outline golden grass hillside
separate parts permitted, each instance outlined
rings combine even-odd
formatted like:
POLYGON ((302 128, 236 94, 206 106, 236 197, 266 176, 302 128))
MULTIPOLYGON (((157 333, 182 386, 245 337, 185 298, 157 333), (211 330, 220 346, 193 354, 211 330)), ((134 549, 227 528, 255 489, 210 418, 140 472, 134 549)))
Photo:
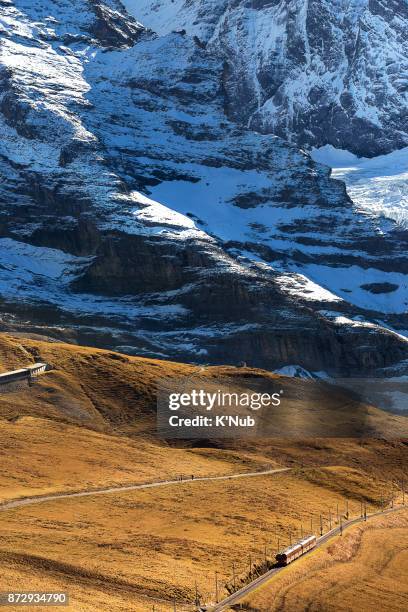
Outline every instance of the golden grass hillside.
MULTIPOLYGON (((215 571, 219 581, 219 596, 227 595, 225 585, 231 582, 234 563, 238 581, 247 576, 251 557, 252 565, 263 563, 265 551, 269 560, 273 558, 278 548, 286 545, 303 531, 318 531, 321 513, 325 531, 329 526, 329 511, 334 524, 337 507, 344 518, 347 505, 351 516, 360 515, 360 499, 367 499, 369 511, 376 510, 389 483, 380 479, 367 479, 362 472, 338 470, 330 468, 327 481, 323 476, 320 482, 308 477, 308 470, 290 472, 238 480, 178 483, 161 488, 60 500, 15 509, 2 513, 2 541, 0 545, 0 556, 2 567, 1 590, 6 590, 16 584, 34 585, 38 588, 63 588, 70 592, 73 611, 103 610, 144 612, 153 610, 170 612, 173 608, 173 597, 177 602, 177 610, 192 610, 196 581, 202 601, 215 601, 215 571), (361 480, 360 491, 355 490, 355 479, 361 480), (336 486, 327 486, 329 480, 336 481, 336 486)), ((304 609, 287 607, 294 612, 304 609)))
POLYGON ((0 417, 11 419, 25 415, 43 417, 81 425, 101 431, 118 431, 128 435, 155 434, 156 387, 159 381, 169 381, 170 386, 174 379, 190 377, 216 387, 220 379, 227 382, 234 391, 248 390, 261 383, 269 389, 275 391, 283 384, 286 396, 282 409, 275 414, 267 429, 270 436, 281 436, 283 430, 290 432, 292 423, 299 423, 296 437, 316 437, 315 430, 330 436, 345 424, 344 432, 363 433, 368 431, 371 435, 392 438, 408 437, 408 418, 388 414, 364 404, 348 392, 322 382, 285 378, 263 371, 248 368, 220 367, 201 368, 189 365, 128 356, 108 351, 53 342, 48 342, 0 334, 0 366, 4 371, 25 366, 36 361, 44 361, 52 365, 54 370, 39 378, 39 383, 32 388, 14 395, 0 393, 0 417))
POLYGON ((376 609, 385 612, 405 612, 408 608, 408 509, 391 515, 377 518, 352 528, 344 534, 342 538, 338 537, 308 557, 298 562, 270 581, 242 603, 242 609, 251 612, 300 612, 304 610, 332 612, 349 612, 357 609, 362 612, 371 612, 376 609))
MULTIPOLYGON (((126 356, 103 350, 0 334, 0 367, 3 371, 24 366, 39 360, 49 362, 55 369, 40 377, 33 387, 26 387, 15 393, 0 393, 0 499, 62 491, 143 482, 175 477, 179 474, 212 475, 285 466, 345 465, 373 473, 384 471, 400 480, 406 465, 406 447, 401 441, 363 440, 312 440, 248 439, 204 443, 171 445, 155 436, 155 391, 158 380, 199 373, 204 378, 229 377, 237 387, 244 389, 254 377, 262 377, 276 385, 277 376, 251 369, 221 368, 199 368, 187 365, 126 356)), ((344 394, 329 392, 326 399, 333 407, 344 406, 344 394)), ((294 399, 301 399, 305 382, 289 380, 294 399)), ((348 412, 371 410, 346 395, 348 412)), ((319 386, 319 395, 326 391, 326 385, 319 386)), ((389 417, 398 424, 401 417, 389 417)), ((379 411, 372 410, 373 418, 377 418, 379 411)), ((301 405, 294 402, 296 410, 301 405)))
POLYGON ((180 475, 213 476, 264 468, 261 458, 242 455, 238 456, 233 452, 216 453, 209 449, 204 453, 197 453, 193 450, 172 448, 142 438, 137 440, 117 435, 109 435, 84 428, 32 417, 24 417, 15 422, 0 421, 0 503, 10 499, 53 493, 75 491, 143 483, 167 479, 177 479, 180 475))
POLYGON ((372 511, 400 496, 399 488, 407 468, 408 446, 404 440, 382 438, 392 428, 399 432, 405 421, 400 417, 388 417, 379 411, 361 404, 356 398, 322 384, 291 380, 288 387, 294 413, 301 411, 305 390, 344 419, 356 413, 368 418, 380 437, 368 439, 289 439, 267 438, 169 443, 155 434, 155 393, 158 379, 197 375, 210 382, 226 376, 234 388, 245 389, 260 377, 272 385, 279 384, 278 376, 245 368, 205 368, 120 355, 102 350, 0 334, 0 366, 3 371, 24 366, 39 360, 53 364, 54 370, 40 377, 34 387, 24 387, 13 393, 0 393, 0 501, 46 494, 90 490, 171 479, 180 475, 213 476, 260 471, 268 468, 287 467, 291 470, 277 474, 216 481, 188 481, 159 488, 55 500, 1 511, 2 529, 0 556, 2 567, 0 591, 17 588, 69 590, 72 611, 105 611, 170 612, 175 597, 178 612, 192 610, 196 580, 202 601, 214 600, 215 571, 219 580, 219 596, 226 594, 234 563, 238 580, 245 580, 250 560, 260 564, 266 552, 270 560, 280 547, 309 529, 317 530, 321 515, 326 530, 338 511, 357 515, 364 501, 372 511))

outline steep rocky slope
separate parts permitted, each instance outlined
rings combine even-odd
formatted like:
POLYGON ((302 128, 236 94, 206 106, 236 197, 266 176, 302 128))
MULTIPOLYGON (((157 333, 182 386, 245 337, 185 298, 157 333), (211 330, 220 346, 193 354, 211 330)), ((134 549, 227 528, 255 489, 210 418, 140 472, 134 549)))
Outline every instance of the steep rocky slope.
POLYGON ((4 310, 26 320, 77 328, 78 338, 141 353, 199 361, 230 362, 245 360, 254 365, 272 368, 298 363, 309 370, 350 375, 376 373, 403 363, 408 356, 406 338, 392 330, 406 328, 403 280, 407 260, 400 247, 406 237, 392 225, 355 211, 342 183, 329 179, 329 169, 313 162, 310 157, 277 137, 260 134, 237 123, 228 108, 230 94, 225 89, 225 60, 199 38, 180 31, 160 36, 142 27, 117 0, 57 1, 2 0, 1 10, 0 187, 1 206, 0 287, 4 310), (359 288, 369 270, 385 282, 391 274, 403 288, 396 301, 360 303, 347 284, 351 272, 359 288), (331 291, 332 274, 345 275, 342 290, 331 291))
POLYGON ((274 133, 302 146, 322 146, 328 144, 370 157, 408 145, 408 123, 406 110, 408 102, 408 3, 404 0, 185 0, 124 0, 124 4, 146 25, 163 34, 182 29, 198 37, 202 43, 223 59, 227 115, 261 132, 274 133))

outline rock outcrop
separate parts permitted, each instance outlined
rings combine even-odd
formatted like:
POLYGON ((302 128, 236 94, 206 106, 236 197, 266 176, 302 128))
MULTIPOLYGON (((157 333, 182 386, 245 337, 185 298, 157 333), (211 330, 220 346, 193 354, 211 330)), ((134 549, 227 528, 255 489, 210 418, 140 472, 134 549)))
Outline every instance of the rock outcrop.
POLYGON ((276 134, 303 147, 318 147, 328 144, 351 151, 361 156, 373 156, 389 152, 408 145, 408 120, 406 110, 408 103, 408 6, 405 0, 213 0, 177 0, 171 4, 164 0, 124 0, 127 7, 149 26, 163 34, 182 28, 223 59, 227 114, 233 119, 262 132, 276 134))

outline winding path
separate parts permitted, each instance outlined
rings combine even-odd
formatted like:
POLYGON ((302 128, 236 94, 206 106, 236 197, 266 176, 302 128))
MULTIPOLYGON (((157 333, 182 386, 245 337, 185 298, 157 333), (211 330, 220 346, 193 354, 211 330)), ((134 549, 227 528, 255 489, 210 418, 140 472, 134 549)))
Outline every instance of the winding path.
MULTIPOLYGON (((261 471, 240 473, 218 476, 199 477, 159 481, 148 483, 96 489, 90 489, 74 492, 58 493, 47 495, 42 495, 10 500, 6 502, 0 503, 0 512, 26 506, 64 499, 76 498, 141 490, 177 485, 191 485, 197 482, 222 481, 255 477, 277 474, 289 471, 293 468, 277 468, 261 471)), ((266 573, 215 605, 201 608, 210 612, 222 612, 238 602, 286 568, 284 567, 275 567, 266 573)), ((334 536, 340 533, 341 527, 337 526, 317 540, 317 548, 334 536)), ((367 520, 380 516, 406 509, 406 505, 367 515, 367 520)), ((356 524, 364 521, 364 517, 359 517, 342 523, 342 531, 356 524)), ((304 556, 313 552, 314 548, 304 556)))
POLYGON ((268 470, 253 472, 241 473, 219 476, 186 478, 182 480, 169 480, 122 486, 97 489, 89 489, 76 492, 58 493, 47 495, 41 495, 11 500, 0 504, 0 511, 5 511, 20 507, 63 499, 83 497, 116 493, 120 493, 129 491, 149 489, 173 485, 189 484, 193 484, 197 482, 218 481, 255 477, 280 473, 289 471, 293 468, 278 468, 268 470))

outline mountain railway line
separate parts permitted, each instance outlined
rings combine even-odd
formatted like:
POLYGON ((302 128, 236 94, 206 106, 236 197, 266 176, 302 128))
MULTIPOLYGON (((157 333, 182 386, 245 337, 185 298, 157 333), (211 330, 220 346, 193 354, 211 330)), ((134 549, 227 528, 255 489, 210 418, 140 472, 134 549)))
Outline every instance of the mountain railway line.
MULTIPOLYGON (((201 482, 225 481, 230 480, 278 474, 292 471, 292 468, 284 467, 254 472, 240 473, 224 475, 167 480, 114 487, 57 493, 49 495, 41 495, 24 498, 14 499, 0 503, 0 513, 32 505, 66 499, 79 498, 91 496, 120 493, 177 485, 190 485, 201 482)), ((302 554, 297 554, 286 563, 280 563, 265 573, 230 595, 218 603, 204 604, 196 609, 200 612, 222 612, 237 604, 245 597, 263 585, 298 559, 309 554, 335 536, 354 525, 376 517, 382 516, 403 510, 408 507, 404 505, 365 515, 345 521, 319 537, 314 538, 313 544, 305 548, 302 554)), ((296 543, 290 548, 295 549, 296 543)))
MULTIPOLYGON (((199 612, 222 612, 239 603, 245 597, 266 583, 275 576, 286 569, 287 565, 277 566, 257 578, 237 591, 216 604, 204 605, 199 608, 199 612)), ((368 515, 355 518, 347 521, 334 528, 325 534, 317 538, 316 545, 301 556, 304 557, 314 551, 336 535, 344 533, 343 531, 359 523, 374 518, 405 510, 408 507, 404 505, 403 506, 391 508, 368 515)))

